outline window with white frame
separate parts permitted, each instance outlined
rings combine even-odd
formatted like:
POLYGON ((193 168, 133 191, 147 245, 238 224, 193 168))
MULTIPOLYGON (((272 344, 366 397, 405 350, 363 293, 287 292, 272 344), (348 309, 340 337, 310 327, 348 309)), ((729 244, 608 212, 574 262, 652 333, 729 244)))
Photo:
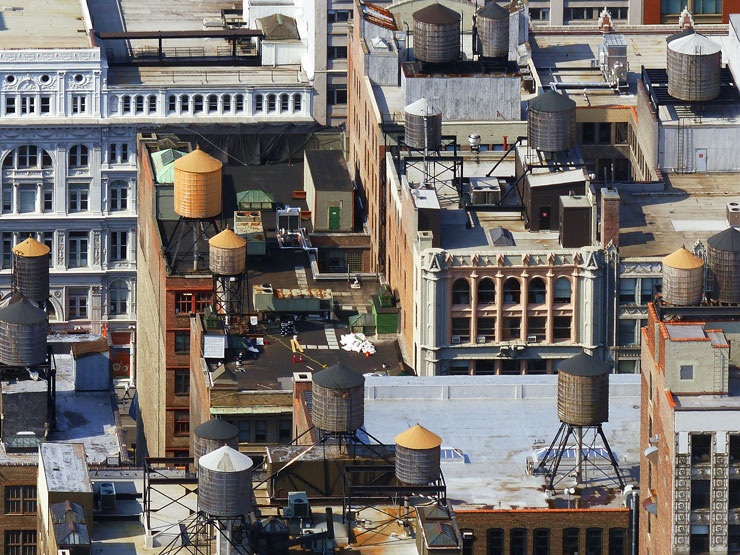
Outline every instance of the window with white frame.
POLYGON ((268 112, 275 112, 276 110, 276 95, 274 94, 269 94, 268 96, 268 100, 267 102, 268 106, 267 108, 268 112))
POLYGON ((260 112, 263 110, 264 106, 264 98, 262 94, 259 94, 255 95, 255 112, 260 112))
POLYGON ((83 319, 87 319, 88 315, 88 297, 89 291, 85 288, 70 288, 68 291, 68 320, 83 319))
POLYGON ((280 97, 280 111, 283 112, 288 112, 289 110, 290 103, 289 102, 289 95, 287 94, 281 94, 280 97))
POLYGON ((87 99, 86 95, 82 94, 72 94, 72 114, 83 114, 87 113, 87 99))
POLYGON ((31 115, 35 113, 36 109, 36 100, 35 96, 25 95, 20 96, 21 110, 21 115, 31 115))
POLYGON ((293 97, 293 112, 297 112, 302 110, 302 95, 298 94, 294 94, 293 97))
POLYGON ((45 150, 34 145, 22 145, 10 152, 3 160, 3 169, 42 169, 51 168, 53 164, 50 154, 45 150))
POLYGON ((127 95, 121 98, 121 112, 124 114, 130 114, 131 112, 131 97, 127 95))
POLYGON ((151 94, 148 98, 148 112, 151 114, 156 113, 157 109, 157 97, 151 94))
POLYGON ((84 167, 88 166, 89 160, 89 152, 88 148, 84 145, 75 145, 70 148, 69 155, 69 164, 70 168, 77 168, 84 167))
POLYGON ((128 233, 125 231, 110 231, 110 261, 114 262, 117 261, 125 261, 128 257, 128 233))
POLYGON ((208 111, 208 113, 214 113, 218 111, 218 96, 214 94, 212 94, 207 97, 208 111))
MULTIPOLYGON (((244 95, 242 94, 238 94, 234 96, 235 110, 238 114, 239 113, 244 111, 244 95)), ((263 109, 260 106, 259 110, 263 109)), ((260 96, 261 99, 261 95, 257 95, 260 96)))
POLYGON ((4 270, 12 267, 12 259, 13 237, 13 232, 2 232, 0 235, 1 266, 4 270))
POLYGON ((201 95, 194 95, 193 100, 193 113, 202 113, 204 108, 204 103, 203 96, 201 95))
POLYGON ((49 263, 50 267, 54 265, 53 258, 54 260, 54 251, 53 247, 54 241, 54 232, 41 232, 41 242, 45 245, 50 249, 49 263))
POLYGON ((177 111, 177 97, 174 95, 169 95, 168 98, 168 102, 167 104, 169 113, 173 113, 177 111))
POLYGON ((109 143, 109 149, 108 164, 123 164, 128 163, 129 146, 128 143, 109 143))
POLYGON ((48 95, 42 95, 40 98, 40 114, 47 114, 51 112, 51 97, 48 95))
POLYGON ((121 280, 117 280, 112 282, 109 288, 109 316, 119 316, 128 314, 128 288, 125 282, 121 280))
POLYGON ((120 211, 126 211, 128 208, 128 182, 121 180, 115 180, 110 183, 109 207, 109 211, 113 212, 120 211))
POLYGON ((231 95, 226 95, 222 96, 222 100, 223 112, 230 112, 231 110, 231 95))
POLYGON ((53 199, 54 199, 54 184, 44 184, 43 187, 42 211, 46 213, 54 211, 53 199))
POLYGON ((89 210, 89 184, 69 184, 68 207, 68 212, 72 213, 81 212, 85 212, 89 210))
POLYGON ((36 212, 37 186, 36 184, 29 185, 25 184, 18 187, 19 209, 19 213, 32 213, 36 212))
POLYGON ((88 267, 88 249, 89 237, 88 232, 73 231, 69 233, 68 240, 68 267, 73 268, 88 267))
POLYGON ((136 114, 143 114, 144 112, 144 96, 138 94, 135 98, 135 110, 136 114))
POLYGON ((15 115, 16 111, 16 98, 13 96, 6 96, 5 101, 5 115, 15 115))
POLYGON ((180 109, 182 113, 188 113, 190 110, 190 99, 189 95, 181 95, 180 100, 180 109))

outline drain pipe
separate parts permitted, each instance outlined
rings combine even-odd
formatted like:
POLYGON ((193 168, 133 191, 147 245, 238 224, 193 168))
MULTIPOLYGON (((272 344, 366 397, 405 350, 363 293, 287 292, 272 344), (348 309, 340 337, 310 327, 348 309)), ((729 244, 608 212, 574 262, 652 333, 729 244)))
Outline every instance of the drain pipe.
POLYGON ((550 87, 553 91, 557 92, 558 89, 610 89, 617 90, 621 87, 616 83, 582 82, 551 82, 550 87))

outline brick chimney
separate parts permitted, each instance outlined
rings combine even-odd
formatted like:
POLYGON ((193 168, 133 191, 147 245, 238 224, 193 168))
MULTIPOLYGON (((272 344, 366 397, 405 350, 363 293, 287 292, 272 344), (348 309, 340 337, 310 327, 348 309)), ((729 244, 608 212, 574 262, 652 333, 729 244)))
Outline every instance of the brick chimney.
POLYGON ((606 247, 610 241, 617 247, 619 246, 620 197, 618 192, 615 188, 609 187, 605 187, 601 189, 601 240, 602 246, 606 247))
MULTIPOLYGON (((294 424, 293 435, 293 440, 308 430, 312 425, 311 416, 305 401, 305 392, 312 392, 312 372, 304 371, 293 373, 293 420, 294 424)), ((298 442, 300 444, 312 444, 315 440, 315 433, 313 432, 302 437, 298 442)))

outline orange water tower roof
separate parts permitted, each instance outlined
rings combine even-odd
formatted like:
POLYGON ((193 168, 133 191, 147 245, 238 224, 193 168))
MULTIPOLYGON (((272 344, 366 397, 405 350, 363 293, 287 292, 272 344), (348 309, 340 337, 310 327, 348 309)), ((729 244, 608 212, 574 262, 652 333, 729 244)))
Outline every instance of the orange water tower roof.
POLYGON ((423 450, 435 448, 440 446, 442 442, 441 438, 432 432, 418 424, 411 428, 397 435, 394 440, 397 445, 410 449, 423 450))
POLYGON ((223 165, 220 161, 201 150, 198 145, 196 149, 178 159, 174 163, 174 170, 196 173, 207 173, 217 171, 221 169, 223 165))
POLYGON ((213 237, 209 241, 210 245, 218 248, 231 249, 243 248, 246 244, 246 240, 241 237, 229 229, 226 229, 213 237))
POLYGON ((663 265, 673 268, 680 269, 693 269, 701 267, 704 263, 702 259, 689 251, 683 247, 682 247, 671 254, 666 256, 662 260, 663 265))
POLYGON ((50 253, 50 248, 31 237, 29 237, 14 247, 13 252, 19 256, 30 257, 37 257, 46 255, 50 253))

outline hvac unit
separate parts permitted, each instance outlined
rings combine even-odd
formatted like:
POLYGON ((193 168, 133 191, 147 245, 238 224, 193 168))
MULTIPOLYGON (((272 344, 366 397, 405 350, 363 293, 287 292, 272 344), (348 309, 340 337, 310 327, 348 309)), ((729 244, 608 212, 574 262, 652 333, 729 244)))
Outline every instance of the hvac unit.
POLYGON ((479 344, 486 343, 486 337, 484 336, 477 336, 477 343, 479 344))
POLYGON ((104 514, 108 514, 115 513, 116 507, 116 498, 115 485, 111 482, 102 482, 99 487, 101 503, 101 509, 104 514))
POLYGON ((454 346, 455 345, 461 344, 461 337, 458 335, 453 335, 451 338, 451 342, 454 346))
POLYGON ((288 518, 300 519, 301 518, 308 518, 310 514, 310 508, 307 496, 305 492, 289 492, 288 497, 288 505, 285 516, 288 518))
POLYGON ((70 555, 70 550, 66 549, 61 549, 57 550, 57 555, 70 555))
POLYGON ((535 335, 528 335, 526 339, 526 342, 529 343, 536 343, 537 341, 537 336, 535 335))
POLYGON ((495 183, 479 183, 471 187, 471 202, 475 205, 495 204, 501 199, 501 188, 499 184, 495 183))

